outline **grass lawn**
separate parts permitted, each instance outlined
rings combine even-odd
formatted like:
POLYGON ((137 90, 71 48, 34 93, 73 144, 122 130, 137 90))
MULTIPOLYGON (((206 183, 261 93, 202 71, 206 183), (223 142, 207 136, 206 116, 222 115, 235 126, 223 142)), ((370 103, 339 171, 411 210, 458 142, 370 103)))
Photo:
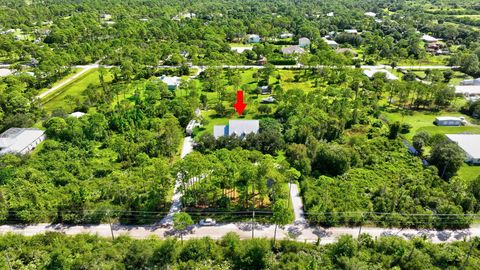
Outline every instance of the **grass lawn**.
MULTIPOLYGON (((443 55, 436 56, 428 54, 424 59, 404 59, 400 60, 397 64, 399 66, 420 66, 439 65, 447 65, 449 56, 443 55)), ((389 63, 382 63, 385 64, 391 64, 389 63)))
POLYGON ((458 175, 463 179, 469 182, 480 176, 480 166, 471 166, 467 164, 464 164, 460 169, 458 172, 458 175))
POLYGON ((421 112, 413 111, 412 115, 403 115, 399 112, 387 112, 381 113, 385 118, 391 122, 399 121, 401 123, 409 123, 412 127, 409 133, 404 136, 408 139, 411 139, 416 132, 420 131, 424 131, 428 132, 432 134, 451 134, 466 132, 476 133, 480 133, 480 126, 465 126, 455 127, 437 126, 433 124, 433 122, 437 116, 454 116, 458 117, 462 116, 469 121, 473 120, 469 117, 457 112, 440 112, 436 113, 428 112, 421 112))
POLYGON ((251 44, 235 43, 229 43, 230 47, 239 47, 250 48, 254 46, 251 44))
MULTIPOLYGON (((68 97, 78 98, 82 103, 86 97, 83 94, 84 90, 90 85, 92 85, 96 87, 100 87, 99 73, 97 69, 92 69, 81 76, 75 80, 53 93, 51 97, 48 95, 47 100, 43 103, 43 107, 48 113, 60 108, 68 112, 73 110, 72 106, 69 104, 68 97)), ((107 82, 113 78, 107 74, 106 79, 107 82)))

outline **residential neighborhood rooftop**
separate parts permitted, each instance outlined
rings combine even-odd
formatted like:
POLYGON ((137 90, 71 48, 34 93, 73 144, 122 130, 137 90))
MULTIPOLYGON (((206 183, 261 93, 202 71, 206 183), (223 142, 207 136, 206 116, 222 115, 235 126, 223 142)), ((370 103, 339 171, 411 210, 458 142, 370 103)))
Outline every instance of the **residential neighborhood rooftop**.
POLYGON ((471 158, 476 159, 480 159, 480 134, 446 134, 447 138, 454 142, 458 144, 460 148, 462 148, 471 158))
POLYGON ((214 125, 214 137, 217 138, 224 136, 228 136, 235 135, 240 137, 252 133, 258 133, 259 129, 259 120, 229 120, 229 125, 214 125))
POLYGON ((301 54, 305 53, 305 50, 299 46, 297 45, 292 45, 294 46, 290 46, 282 48, 282 52, 284 55, 298 53, 296 54, 301 54))
POLYGON ((437 42, 442 40, 437 38, 436 38, 432 36, 425 34, 422 36, 422 40, 426 42, 437 42))
POLYGON ((0 154, 12 153, 16 153, 23 154, 29 151, 27 148, 37 141, 42 141, 44 138, 44 131, 39 129, 33 128, 11 128, 0 134, 0 154))

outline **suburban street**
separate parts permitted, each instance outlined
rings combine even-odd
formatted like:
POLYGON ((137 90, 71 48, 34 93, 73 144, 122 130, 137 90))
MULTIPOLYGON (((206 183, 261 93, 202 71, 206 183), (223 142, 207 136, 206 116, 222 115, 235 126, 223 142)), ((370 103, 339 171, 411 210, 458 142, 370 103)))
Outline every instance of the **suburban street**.
MULTIPOLYGON (((320 227, 312 227, 302 224, 299 225, 288 225, 278 229, 277 234, 277 239, 290 239, 305 242, 316 242, 319 237, 321 238, 321 243, 326 244, 335 242, 342 235, 350 235, 354 237, 358 237, 359 232, 369 234, 374 238, 384 236, 398 236, 408 240, 414 236, 425 237, 434 243, 441 243, 459 241, 480 235, 480 225, 474 225, 469 229, 453 231, 454 230, 433 230, 390 228, 362 227, 338 227, 325 229, 320 227)), ((155 236, 162 238, 174 235, 174 230, 167 228, 162 228, 159 226, 132 226, 113 224, 111 228, 109 224, 71 226, 56 224, 37 224, 35 225, 4 225, 0 226, 0 233, 16 233, 28 236, 50 232, 58 232, 72 235, 86 233, 106 237, 116 236, 125 235, 139 239, 155 236)), ((248 239, 252 237, 251 227, 251 223, 232 223, 228 224, 217 224, 216 226, 204 227, 194 226, 192 232, 184 236, 185 239, 208 237, 214 239, 218 239, 230 232, 235 232, 243 239, 248 239)), ((255 224, 254 237, 273 238, 275 225, 267 225, 255 224)))
MULTIPOLYGON (((72 67, 82 69, 69 77, 57 85, 54 86, 42 93, 37 96, 39 100, 67 85, 87 72, 92 69, 98 68, 102 66, 106 68, 110 68, 115 67, 110 65, 101 65, 100 60, 92 64, 86 65, 77 65, 72 67)), ((438 66, 401 66, 395 67, 402 69, 446 69, 457 68, 457 67, 437 65, 438 66)), ((285 65, 280 65, 274 66, 278 69, 309 69, 313 68, 320 69, 326 67, 322 65, 316 66, 306 66, 298 64, 289 66, 285 65)), ((221 68, 246 69, 259 69, 264 68, 264 66, 254 65, 222 65, 221 68)), ((196 69, 197 71, 194 75, 190 76, 190 80, 196 77, 209 66, 199 66, 193 65, 189 67, 196 69)), ((373 66, 365 65, 360 67, 363 69, 391 69, 391 66, 387 65, 377 65, 373 66)), ((156 68, 177 68, 180 66, 159 66, 156 68)), ((7 69, 11 66, 8 64, 1 64, 0 68, 7 69)), ((10 72, 4 74, 0 76, 5 76, 10 74, 10 72)), ((353 65, 351 68, 355 68, 353 65)))

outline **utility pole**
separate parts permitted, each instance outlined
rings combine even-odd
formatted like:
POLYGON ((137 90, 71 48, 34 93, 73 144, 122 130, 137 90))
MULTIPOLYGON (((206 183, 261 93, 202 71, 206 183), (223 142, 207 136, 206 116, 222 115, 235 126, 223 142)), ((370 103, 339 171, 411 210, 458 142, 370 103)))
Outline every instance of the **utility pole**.
POLYGON ((252 222, 251 220, 252 226, 252 240, 254 237, 254 224, 255 212, 253 209, 252 214, 252 222))
POLYGON ((291 204, 291 199, 292 201, 291 194, 291 187, 292 183, 290 182, 292 182, 292 178, 290 176, 289 181, 289 199, 288 201, 289 205, 290 208, 291 204))
POLYGON ((462 270, 465 270, 468 263, 469 257, 470 257, 475 243, 475 239, 472 240, 471 238, 472 243, 469 250, 466 258, 464 263, 462 267, 462 270))
POLYGON ((13 270, 10 260, 8 254, 4 255, 6 256, 6 259, 10 270, 13 270))
POLYGON ((110 224, 110 228, 112 240, 115 240, 114 234, 112 226, 112 224, 110 221, 109 226, 110 224))

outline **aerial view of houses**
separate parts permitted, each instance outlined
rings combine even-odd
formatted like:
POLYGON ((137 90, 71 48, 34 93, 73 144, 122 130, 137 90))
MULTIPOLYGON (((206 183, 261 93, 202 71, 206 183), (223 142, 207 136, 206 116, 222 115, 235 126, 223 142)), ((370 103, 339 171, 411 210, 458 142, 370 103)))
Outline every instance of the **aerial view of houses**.
POLYGON ((480 7, 478 1, 292 0, 199 1, 183 0, 80 0, 2 0, 0 8, 0 269, 480 269, 480 7))

